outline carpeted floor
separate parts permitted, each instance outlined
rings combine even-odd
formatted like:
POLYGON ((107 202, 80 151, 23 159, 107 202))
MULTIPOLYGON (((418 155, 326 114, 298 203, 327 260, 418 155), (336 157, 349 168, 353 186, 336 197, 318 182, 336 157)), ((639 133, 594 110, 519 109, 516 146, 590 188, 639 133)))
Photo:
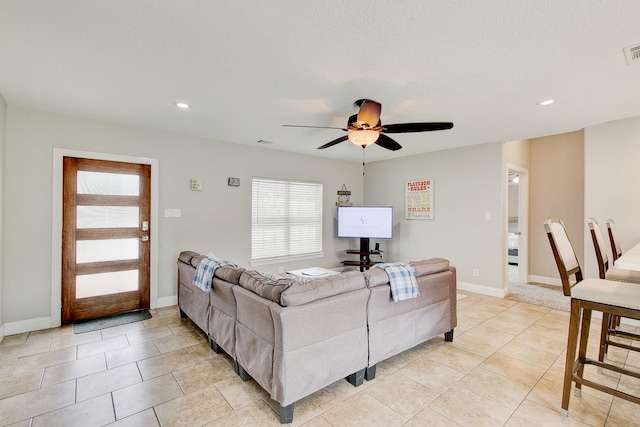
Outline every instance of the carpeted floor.
POLYGON ((140 310, 90 320, 79 322, 74 324, 74 333, 79 334, 122 325, 148 319, 152 317, 148 310, 144 309, 140 310))
POLYGON ((563 295, 561 286, 556 286, 537 283, 521 283, 517 282, 517 266, 509 266, 509 291, 505 298, 521 302, 539 305, 559 310, 570 311, 570 298, 563 295))

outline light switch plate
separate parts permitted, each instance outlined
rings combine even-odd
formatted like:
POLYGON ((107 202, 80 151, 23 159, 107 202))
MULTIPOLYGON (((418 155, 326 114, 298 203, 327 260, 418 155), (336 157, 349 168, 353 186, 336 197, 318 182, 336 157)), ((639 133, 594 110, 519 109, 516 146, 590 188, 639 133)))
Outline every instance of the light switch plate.
POLYGON ((190 187, 192 191, 202 191, 203 187, 203 184, 201 180, 197 179, 191 179, 191 183, 190 187))
POLYGON ((164 216, 167 217, 181 217, 181 209, 164 209, 164 216))
POLYGON ((236 187, 240 186, 240 180, 239 178, 229 177, 228 180, 228 186, 236 186, 236 187))

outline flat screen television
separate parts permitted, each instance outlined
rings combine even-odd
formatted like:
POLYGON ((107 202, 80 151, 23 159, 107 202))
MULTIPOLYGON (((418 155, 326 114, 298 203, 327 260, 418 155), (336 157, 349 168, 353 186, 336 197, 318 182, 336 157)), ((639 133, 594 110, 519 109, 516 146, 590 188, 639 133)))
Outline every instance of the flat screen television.
POLYGON ((355 206, 346 207, 340 206, 337 211, 337 236, 345 238, 363 238, 386 239, 392 238, 393 220, 393 207, 387 207, 355 206))

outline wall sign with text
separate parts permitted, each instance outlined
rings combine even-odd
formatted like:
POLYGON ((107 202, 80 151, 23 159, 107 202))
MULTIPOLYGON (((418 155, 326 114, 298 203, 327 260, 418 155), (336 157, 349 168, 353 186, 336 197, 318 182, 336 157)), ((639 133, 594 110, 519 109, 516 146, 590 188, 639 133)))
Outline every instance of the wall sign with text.
POLYGON ((434 184, 432 179, 425 179, 424 180, 410 181, 405 183, 406 219, 434 219, 434 201, 433 196, 434 184))

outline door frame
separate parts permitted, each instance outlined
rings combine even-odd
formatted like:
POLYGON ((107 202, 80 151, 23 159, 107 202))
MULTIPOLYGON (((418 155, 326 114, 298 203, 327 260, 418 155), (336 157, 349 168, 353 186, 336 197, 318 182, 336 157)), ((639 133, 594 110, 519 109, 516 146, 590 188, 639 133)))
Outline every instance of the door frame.
POLYGON ((61 326, 62 284, 62 224, 63 218, 62 214, 63 204, 63 157, 74 157, 130 163, 147 164, 151 166, 151 224, 155 224, 150 231, 150 308, 158 308, 158 237, 159 233, 158 216, 158 184, 159 180, 158 165, 158 159, 66 149, 54 148, 53 153, 52 202, 52 238, 51 281, 51 327, 61 326))
POLYGON ((519 189, 518 204, 518 220, 520 232, 521 233, 518 239, 518 265, 519 281, 525 283, 529 281, 528 274, 529 270, 528 265, 529 233, 529 220, 528 216, 529 210, 529 170, 513 164, 506 164, 506 176, 504 177, 505 187, 505 203, 504 246, 503 254, 505 262, 504 263, 507 278, 508 276, 507 243, 508 235, 508 179, 509 173, 517 173, 519 176, 518 191, 519 189))

